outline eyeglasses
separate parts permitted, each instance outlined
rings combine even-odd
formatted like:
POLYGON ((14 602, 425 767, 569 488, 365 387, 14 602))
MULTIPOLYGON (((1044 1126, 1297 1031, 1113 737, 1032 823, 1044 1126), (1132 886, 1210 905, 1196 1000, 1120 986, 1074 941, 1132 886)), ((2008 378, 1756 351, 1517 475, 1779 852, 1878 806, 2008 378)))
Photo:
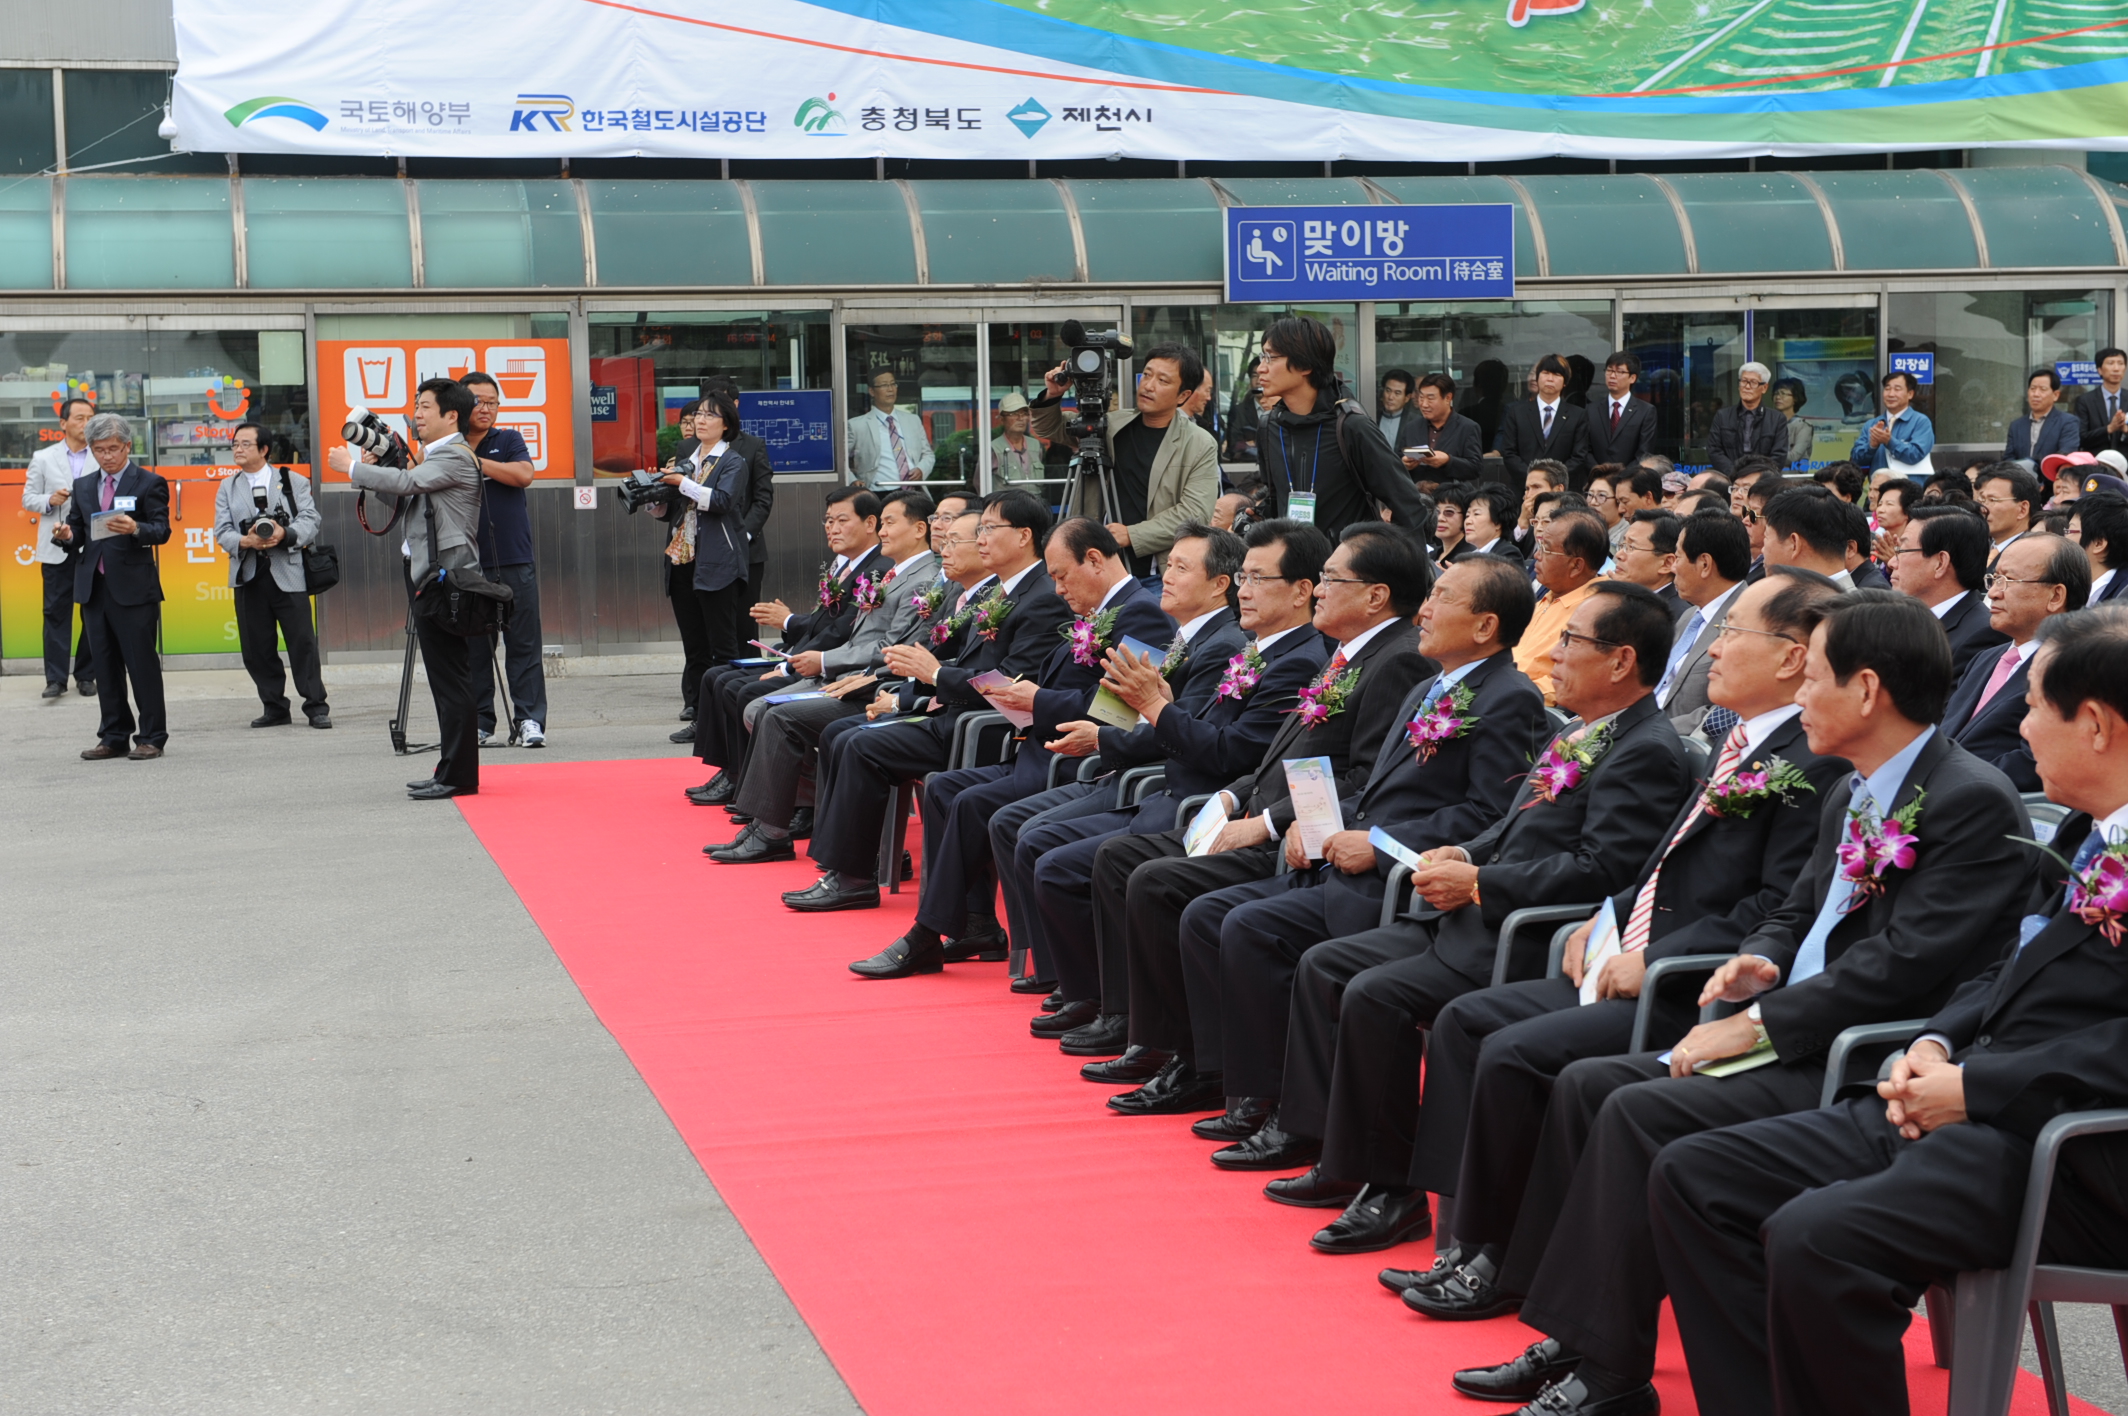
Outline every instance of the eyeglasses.
POLYGON ((975 537, 947 537, 939 543, 942 547, 973 546, 979 543, 980 536, 975 537))
POLYGON ((1599 493, 1591 491, 1585 494, 1584 500, 1591 506, 1612 503, 1615 499, 1610 493, 1599 493))
POLYGON ((1993 589, 1999 584, 2055 585, 2060 583, 2041 577, 2022 578, 2012 576, 2000 571, 1990 571, 1984 575, 1984 589, 1993 589))
POLYGON ((1988 496, 1983 495, 1976 498, 1980 505, 1991 507, 2006 507, 2011 505, 2020 504, 2020 499, 1988 496))
POLYGON ((1318 586, 1326 586, 1334 584, 1343 584, 1366 585, 1380 583, 1359 578, 1332 576, 1324 573, 1317 581, 1318 586))
POLYGON ((489 409, 499 409, 499 399, 489 399, 475 399, 475 405, 476 409, 484 408, 489 409))
POLYGON ((1717 632, 1717 639, 1725 638, 1733 634, 1753 634, 1776 639, 1792 644, 1802 643, 1792 636, 1772 631, 1760 630, 1737 624, 1732 621, 1726 621, 1717 632))
POLYGON ((1570 647, 1577 642, 1582 643, 1604 650, 1613 650, 1622 647, 1619 643, 1577 633, 1569 630, 1560 632, 1559 643, 1563 646, 1570 647))
POLYGON ((1908 554, 1926 554, 1920 547, 1906 547, 1902 546, 1890 549, 1887 554, 1893 556, 1908 554))
POLYGON ((1266 350, 1259 357, 1259 367, 1274 362, 1283 364, 1287 361, 1285 355, 1266 350))
POLYGON ((1739 519, 1748 525, 1757 524, 1763 519, 1763 514, 1760 510, 1752 509, 1747 507, 1737 512, 1739 519))
POLYGON ((1245 572, 1234 577, 1237 587, 1253 587, 1275 582, 1290 582, 1292 578, 1251 572, 1245 572))
POLYGON ((994 533, 1001 533, 1019 529, 1004 523, 986 523, 980 523, 977 532, 977 540, 994 533))

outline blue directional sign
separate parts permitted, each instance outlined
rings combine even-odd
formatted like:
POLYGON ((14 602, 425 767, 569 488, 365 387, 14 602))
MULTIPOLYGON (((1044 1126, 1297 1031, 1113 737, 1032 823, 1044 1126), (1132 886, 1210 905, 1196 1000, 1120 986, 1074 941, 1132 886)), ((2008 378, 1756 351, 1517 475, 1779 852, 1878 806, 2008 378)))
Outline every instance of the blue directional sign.
POLYGON ((1368 300, 1513 299, 1515 292, 1513 205, 1509 204, 1228 208, 1225 212, 1225 298, 1232 304, 1368 300))
POLYGON ((2096 362, 2087 360, 2056 360, 2055 368, 2060 379, 2064 385, 2094 386, 2101 382, 2096 362))
POLYGON ((1891 372, 1906 372, 1920 385, 1932 385, 1935 380, 1934 352, 1895 352, 1890 355, 1891 372))
POLYGON ((831 431, 834 393, 825 389, 797 391, 741 392, 739 400, 743 429, 764 439, 772 465, 779 471, 794 472, 834 471, 831 431))

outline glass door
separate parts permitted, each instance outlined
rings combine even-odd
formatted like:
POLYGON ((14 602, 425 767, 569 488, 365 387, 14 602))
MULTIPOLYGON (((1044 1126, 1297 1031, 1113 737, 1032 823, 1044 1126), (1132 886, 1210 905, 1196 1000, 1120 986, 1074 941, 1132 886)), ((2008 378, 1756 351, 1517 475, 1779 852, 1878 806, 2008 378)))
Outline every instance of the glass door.
POLYGON ((1790 471, 1846 460, 1857 436, 1878 414, 1878 312, 1873 300, 1869 305, 1846 308, 1763 308, 1749 311, 1754 356, 1774 374, 1769 398, 1791 420, 1790 471))
POLYGON ((927 312, 898 310, 850 310, 844 316, 847 363, 844 416, 848 419, 846 456, 851 477, 877 489, 915 482, 977 486, 982 457, 976 441, 976 391, 980 367, 977 311, 953 311, 971 317, 963 321, 944 321, 927 312))
POLYGON ((1684 467, 1699 467, 1708 464, 1708 439, 1713 415, 1720 406, 1735 401, 1738 371, 1749 358, 1745 312, 1628 311, 1623 316, 1624 347, 1640 359, 1643 371, 1636 390, 1656 409, 1655 451, 1684 467))
MULTIPOLYGON (((1076 319, 1089 334, 1120 328, 1120 310, 1114 307, 1090 307, 1082 309, 986 310, 986 355, 989 374, 983 418, 986 433, 984 491, 1010 483, 1028 483, 1057 508, 1064 504, 1070 480, 1071 446, 1060 439, 1044 440, 1031 434, 1031 411, 1006 412, 1002 404, 1015 393, 1030 404, 1044 393, 1046 373, 1064 361, 1069 349, 1061 334, 1064 323, 1076 319)), ((1118 365, 1118 406, 1127 406, 1132 364, 1118 365)), ((1078 415, 1076 391, 1067 391, 1061 403, 1067 421, 1078 415)))

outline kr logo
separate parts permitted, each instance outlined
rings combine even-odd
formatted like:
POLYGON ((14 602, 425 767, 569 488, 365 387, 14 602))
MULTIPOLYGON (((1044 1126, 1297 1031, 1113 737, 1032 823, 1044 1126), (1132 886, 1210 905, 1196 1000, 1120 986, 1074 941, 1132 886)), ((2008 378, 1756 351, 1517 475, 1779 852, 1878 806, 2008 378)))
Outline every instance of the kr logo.
POLYGON ((69 378, 52 393, 52 404, 55 417, 63 417, 62 411, 67 401, 75 399, 85 400, 91 404, 92 412, 98 395, 93 387, 79 379, 69 378))
POLYGON ((210 408, 219 418, 232 421, 242 417, 248 411, 250 391, 241 379, 221 379, 208 387, 207 400, 210 408), (224 398, 233 395, 235 401, 233 407, 225 405, 224 398))
POLYGON ((844 115, 831 106, 837 95, 830 91, 825 98, 809 97, 799 105, 793 119, 794 126, 798 126, 808 136, 846 136, 844 115))
POLYGON ((571 132, 570 121, 577 111, 572 99, 565 95, 520 93, 511 117, 509 132, 539 132, 542 121, 546 125, 544 132, 571 132))
POLYGON ((1007 113, 1007 117, 1027 138, 1032 139, 1050 119, 1051 115, 1038 101, 1031 97, 1007 113))

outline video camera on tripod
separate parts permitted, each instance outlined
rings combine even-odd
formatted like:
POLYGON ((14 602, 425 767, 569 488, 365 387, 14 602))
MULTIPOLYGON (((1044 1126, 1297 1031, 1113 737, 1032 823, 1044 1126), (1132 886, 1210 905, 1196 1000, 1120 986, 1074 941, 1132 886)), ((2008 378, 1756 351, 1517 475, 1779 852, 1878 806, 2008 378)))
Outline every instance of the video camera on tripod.
POLYGON ((1113 519, 1118 505, 1107 438, 1109 405, 1119 386, 1118 363, 1132 357, 1132 343, 1118 330, 1087 332, 1079 320, 1065 320, 1059 334, 1070 350, 1064 363, 1076 396, 1077 414, 1067 422, 1066 430, 1078 444, 1071 466, 1076 476, 1092 476, 1100 487, 1104 515, 1113 519))

